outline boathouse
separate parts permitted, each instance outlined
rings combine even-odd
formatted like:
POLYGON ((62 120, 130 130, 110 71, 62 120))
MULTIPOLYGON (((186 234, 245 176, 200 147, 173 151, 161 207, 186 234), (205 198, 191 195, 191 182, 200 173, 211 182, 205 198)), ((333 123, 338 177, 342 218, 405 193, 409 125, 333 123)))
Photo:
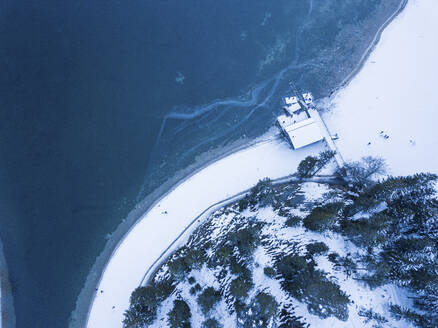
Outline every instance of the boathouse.
POLYGON ((302 100, 308 105, 312 105, 312 95, 309 93, 304 93, 301 101, 296 97, 286 97, 284 110, 285 114, 281 115, 277 118, 277 122, 283 134, 290 143, 294 149, 298 149, 322 140, 324 139, 319 125, 309 113, 306 107, 301 104, 302 100))

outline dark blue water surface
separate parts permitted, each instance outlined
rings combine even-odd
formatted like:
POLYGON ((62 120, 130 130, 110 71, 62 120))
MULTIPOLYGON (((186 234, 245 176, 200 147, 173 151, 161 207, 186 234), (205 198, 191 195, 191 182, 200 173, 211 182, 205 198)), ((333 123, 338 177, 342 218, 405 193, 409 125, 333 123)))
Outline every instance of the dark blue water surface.
POLYGON ((292 80, 302 89, 310 90, 318 97, 326 96, 354 67, 381 24, 398 6, 399 0, 312 1, 308 0, 194 0, 64 1, 3 0, 0 4, 0 236, 3 242, 13 290, 17 328, 66 327, 77 297, 96 258, 104 248, 107 234, 111 233, 137 203, 179 170, 194 162, 195 157, 211 149, 226 146, 240 138, 250 138, 260 135, 270 128, 280 108, 281 97, 288 89, 288 81, 292 80))

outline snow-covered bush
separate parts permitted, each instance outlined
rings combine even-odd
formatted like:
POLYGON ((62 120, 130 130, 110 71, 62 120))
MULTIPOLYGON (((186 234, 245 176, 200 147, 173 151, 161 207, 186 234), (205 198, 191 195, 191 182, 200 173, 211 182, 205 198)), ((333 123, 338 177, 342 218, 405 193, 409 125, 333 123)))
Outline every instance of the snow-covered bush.
POLYGON ((315 207, 311 212, 303 221, 304 226, 308 229, 314 231, 324 231, 333 228, 336 223, 337 223, 340 210, 345 206, 343 202, 336 202, 334 203, 329 203, 325 205, 321 206, 315 207))
POLYGON ((127 327, 142 327, 152 323, 156 317, 156 313, 158 305, 157 298, 157 291, 154 286, 138 287, 132 294, 130 300, 130 307, 125 313, 124 325, 127 327))
POLYGON ((205 320, 202 324, 202 328, 222 328, 222 326, 216 319, 212 318, 205 320))
POLYGON ((335 152, 331 151, 323 151, 317 156, 308 156, 303 160, 299 164, 297 170, 297 175, 302 178, 306 178, 311 177, 318 173, 322 169, 334 158, 335 152))
POLYGON ((191 312, 189 307, 187 303, 183 300, 178 299, 173 302, 173 306, 172 310, 168 313, 168 323, 170 327, 171 328, 190 328, 191 326, 190 320, 191 316, 191 312))
POLYGON ((206 314, 213 308, 215 304, 219 302, 221 298, 221 293, 213 288, 214 287, 207 287, 198 295, 197 300, 198 303, 203 313, 206 314))
POLYGON ((235 299, 239 300, 244 299, 247 297, 250 290, 253 287, 252 276, 243 275, 236 278, 231 281, 229 289, 231 294, 235 299))
POLYGON ((315 242, 306 245, 306 249, 311 259, 314 255, 326 254, 329 249, 325 243, 321 242, 315 242))
POLYGON ((276 269, 281 278, 280 283, 283 289, 288 292, 291 296, 306 303, 309 311, 321 317, 326 318, 330 316, 334 316, 341 320, 346 320, 348 317, 348 310, 347 306, 350 302, 348 297, 340 288, 336 283, 329 280, 324 272, 316 268, 315 262, 307 260, 306 256, 296 255, 287 255, 276 261, 276 269))

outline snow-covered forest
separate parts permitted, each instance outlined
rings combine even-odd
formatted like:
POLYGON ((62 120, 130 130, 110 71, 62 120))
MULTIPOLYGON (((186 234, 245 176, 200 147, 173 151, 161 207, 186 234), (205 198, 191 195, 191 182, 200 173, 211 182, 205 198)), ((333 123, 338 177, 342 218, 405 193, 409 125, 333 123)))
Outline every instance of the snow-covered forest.
MULTIPOLYGON (((397 177, 383 175, 385 166, 383 160, 367 157, 361 162, 347 164, 343 170, 336 173, 341 178, 325 184, 311 182, 293 183, 275 186, 268 180, 260 181, 245 198, 214 213, 191 235, 187 243, 181 247, 159 268, 146 286, 137 288, 132 294, 130 308, 125 312, 125 327, 357 327, 438 327, 438 237, 436 175, 424 173, 397 177)), ((300 164, 296 175, 309 178, 319 171, 318 164, 327 165, 329 152, 316 157, 309 157, 300 164)))

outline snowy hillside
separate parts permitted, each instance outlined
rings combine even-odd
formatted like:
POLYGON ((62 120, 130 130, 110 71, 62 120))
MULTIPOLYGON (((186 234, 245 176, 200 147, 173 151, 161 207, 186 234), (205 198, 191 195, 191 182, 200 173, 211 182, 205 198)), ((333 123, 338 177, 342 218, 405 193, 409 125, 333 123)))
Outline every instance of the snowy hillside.
POLYGON ((237 203, 217 211, 193 233, 188 242, 171 256, 146 287, 138 288, 131 297, 131 306, 125 315, 125 325, 133 327, 380 327, 402 327, 417 326, 432 327, 436 318, 427 315, 427 306, 436 305, 433 300, 426 306, 417 302, 423 290, 429 297, 436 297, 436 293, 425 290, 437 285, 435 280, 419 279, 418 275, 438 267, 433 256, 437 241, 420 240, 424 226, 436 225, 436 205, 433 184, 436 177, 431 175, 421 175, 408 178, 390 178, 365 189, 354 183, 346 186, 311 183, 291 184, 274 187, 267 181, 260 182, 247 197, 237 203), (419 244, 408 252, 402 243, 413 237, 419 244), (428 260, 421 265, 417 251, 428 260), (425 284, 421 289, 417 284, 421 281, 425 284), (417 222, 421 214, 423 223, 417 222), (394 249, 398 248, 398 259, 394 249))

